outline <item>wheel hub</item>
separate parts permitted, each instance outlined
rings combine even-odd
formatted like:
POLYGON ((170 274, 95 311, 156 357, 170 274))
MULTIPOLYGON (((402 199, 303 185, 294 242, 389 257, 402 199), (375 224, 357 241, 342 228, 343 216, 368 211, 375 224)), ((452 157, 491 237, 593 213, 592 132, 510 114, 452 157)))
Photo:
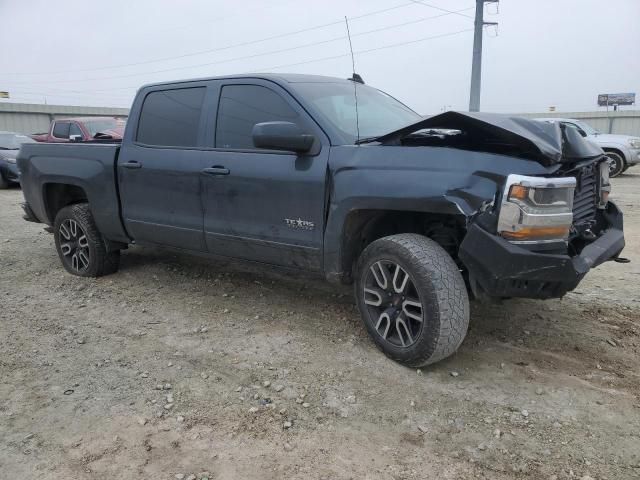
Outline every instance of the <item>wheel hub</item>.
POLYGON ((399 265, 391 261, 381 260, 372 264, 366 272, 364 280, 363 297, 369 319, 378 334, 386 341, 397 347, 407 347, 413 344, 421 332, 423 321, 423 308, 415 285, 409 274, 399 265))
POLYGON ((61 224, 59 228, 60 248, 63 256, 63 260, 76 272, 82 272, 88 269, 90 262, 90 256, 88 240, 85 231, 79 223, 72 219, 66 219, 61 224))

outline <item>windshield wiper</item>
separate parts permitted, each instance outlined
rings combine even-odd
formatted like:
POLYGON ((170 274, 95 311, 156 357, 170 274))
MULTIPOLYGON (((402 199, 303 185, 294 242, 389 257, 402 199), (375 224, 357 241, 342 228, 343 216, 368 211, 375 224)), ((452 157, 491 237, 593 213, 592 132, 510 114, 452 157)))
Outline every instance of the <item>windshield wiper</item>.
POLYGON ((371 143, 378 141, 378 136, 374 137, 368 137, 362 138, 356 141, 355 144, 358 145, 362 144, 371 143))
POLYGON ((16 150, 19 148, 13 148, 0 146, 0 150, 16 150))

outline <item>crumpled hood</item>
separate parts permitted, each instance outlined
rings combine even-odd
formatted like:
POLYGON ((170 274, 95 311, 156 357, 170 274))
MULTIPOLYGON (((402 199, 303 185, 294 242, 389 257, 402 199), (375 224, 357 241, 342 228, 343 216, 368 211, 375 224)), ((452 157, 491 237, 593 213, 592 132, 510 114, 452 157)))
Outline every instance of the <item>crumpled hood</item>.
POLYGON ((460 130, 470 138, 472 150, 477 143, 477 151, 484 151, 487 146, 503 143, 517 148, 520 156, 537 161, 545 166, 549 166, 562 162, 567 162, 596 157, 603 155, 602 148, 584 139, 577 130, 555 123, 542 122, 521 117, 490 113, 460 112, 449 111, 426 119, 377 138, 376 140, 386 145, 398 144, 406 136, 424 129, 449 129, 460 130))

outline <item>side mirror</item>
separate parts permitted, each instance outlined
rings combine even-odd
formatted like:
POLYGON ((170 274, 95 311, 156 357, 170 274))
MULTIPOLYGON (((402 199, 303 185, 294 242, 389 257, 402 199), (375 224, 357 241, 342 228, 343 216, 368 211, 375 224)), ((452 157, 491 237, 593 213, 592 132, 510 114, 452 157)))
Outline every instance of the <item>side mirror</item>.
POLYGON ((291 151, 299 153, 306 153, 312 148, 315 138, 312 134, 306 134, 296 123, 278 121, 259 123, 254 126, 252 132, 253 143, 256 148, 270 149, 291 151))
POLYGON ((583 130, 579 128, 578 129, 578 130, 581 136, 583 137, 587 137, 587 133, 583 130))
POLYGON ((83 140, 82 135, 76 134, 69 136, 69 140, 72 142, 80 142, 83 140))

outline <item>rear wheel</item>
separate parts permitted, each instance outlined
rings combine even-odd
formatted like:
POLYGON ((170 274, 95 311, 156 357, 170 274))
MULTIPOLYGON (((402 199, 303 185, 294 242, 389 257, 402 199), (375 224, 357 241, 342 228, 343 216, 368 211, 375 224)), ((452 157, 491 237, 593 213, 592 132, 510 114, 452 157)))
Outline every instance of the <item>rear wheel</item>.
POLYGON ((447 357, 456 351, 466 335, 469 319, 469 302, 465 284, 456 264, 443 248, 429 238, 416 234, 400 234, 383 238, 371 243, 360 256, 357 267, 356 290, 357 303, 366 329, 378 347, 390 358, 411 367, 419 367, 436 362, 447 357))
POLYGON ((84 277, 97 277, 112 273, 118 270, 120 251, 108 252, 103 238, 96 226, 87 203, 81 203, 68 206, 60 210, 56 217, 54 224, 54 235, 57 252, 65 269, 72 274, 84 277))
POLYGON ((626 163, 623 157, 620 153, 612 151, 605 151, 606 155, 610 158, 611 162, 610 163, 610 170, 609 174, 611 178, 616 177, 626 170, 626 163))

